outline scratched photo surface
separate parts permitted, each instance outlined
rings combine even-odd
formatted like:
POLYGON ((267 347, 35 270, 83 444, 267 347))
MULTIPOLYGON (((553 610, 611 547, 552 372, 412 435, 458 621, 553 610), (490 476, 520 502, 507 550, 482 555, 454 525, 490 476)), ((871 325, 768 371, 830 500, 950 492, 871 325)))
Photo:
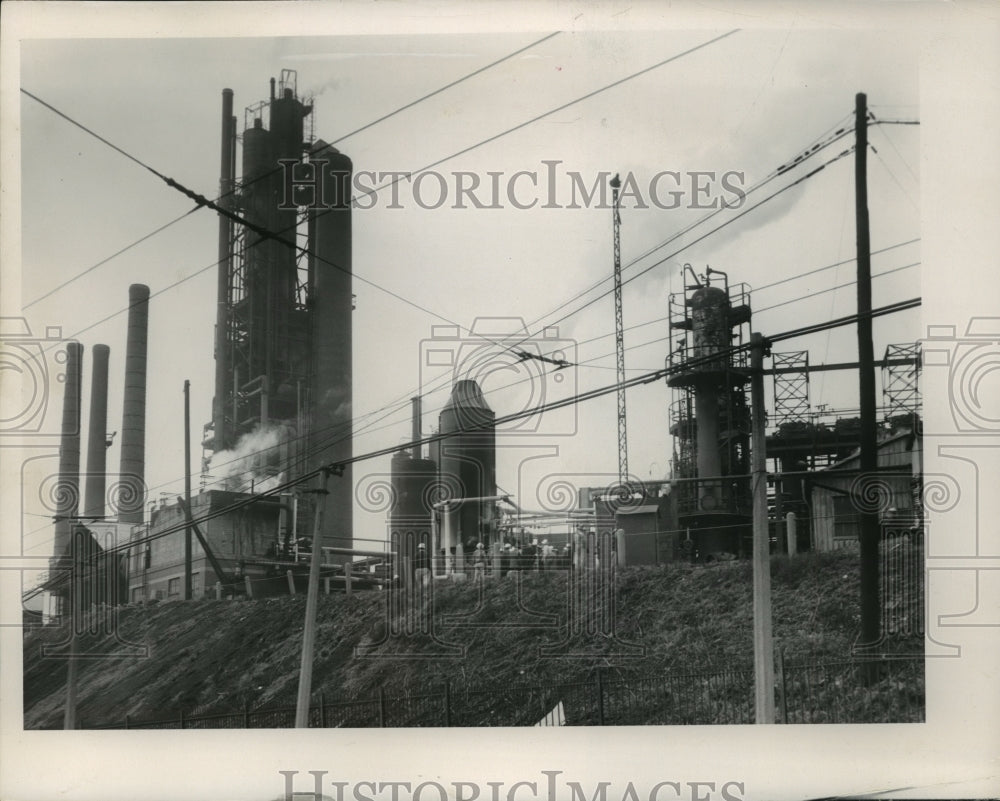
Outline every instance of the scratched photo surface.
MULTIPOLYGON (((869 771, 843 793, 891 789, 910 763, 901 755, 878 765, 850 747, 890 725, 925 748, 941 686, 969 657, 967 633, 992 637, 997 593, 988 478, 996 472, 996 282, 961 297, 960 241, 970 271, 981 265, 991 233, 962 237, 941 221, 952 200, 986 213, 967 183, 976 154, 955 153, 957 177, 928 146, 942 141, 952 100, 934 80, 931 22, 753 25, 724 14, 688 24, 580 24, 549 14, 504 25, 375 24, 379 16, 345 12, 345 24, 227 30, 216 6, 196 38, 169 14, 164 34, 38 34, 19 39, 4 113, 17 115, 18 147, 5 147, 5 169, 16 171, 17 257, 4 253, 3 359, 2 428, 7 596, 4 650, 21 660, 4 699, 24 737, 76 736, 143 752, 151 731, 168 730, 176 754, 232 736, 267 751, 283 729, 364 756, 348 771, 335 758, 264 760, 268 784, 232 797, 752 798, 775 785, 733 756, 762 749, 761 726, 800 759, 788 798, 818 785, 803 767, 819 751, 869 771), (540 747, 523 765, 506 759, 531 741, 596 755, 579 766, 540 747), (699 756, 658 769, 645 756, 675 737, 699 756), (432 743, 468 747, 476 751, 443 762, 432 743), (401 761, 379 768, 383 745, 401 761), (623 762, 597 755, 612 741, 623 762)), ((972 87, 961 108, 980 122, 992 107, 972 87)), ((942 777, 926 766, 923 792, 942 777)))

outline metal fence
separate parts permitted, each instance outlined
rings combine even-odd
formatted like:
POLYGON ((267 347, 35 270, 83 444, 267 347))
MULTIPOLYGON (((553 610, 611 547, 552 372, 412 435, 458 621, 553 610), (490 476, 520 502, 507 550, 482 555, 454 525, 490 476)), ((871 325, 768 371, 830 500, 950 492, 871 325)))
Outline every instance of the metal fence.
MULTIPOLYGON (((611 677, 599 670, 588 681, 545 685, 505 685, 492 688, 444 685, 439 691, 388 696, 383 690, 370 699, 328 701, 322 694, 310 710, 310 727, 330 728, 478 726, 536 726, 561 703, 567 725, 684 725, 749 724, 754 722, 754 677, 752 668, 744 667, 663 675, 611 677)), ((784 723, 898 723, 923 721, 925 705, 923 656, 880 659, 877 679, 866 681, 861 660, 820 663, 787 663, 779 655, 775 683, 777 721, 784 723)), ((173 728, 223 729, 228 728, 293 728, 296 708, 243 709, 235 712, 189 715, 180 712, 154 720, 125 720, 116 723, 82 724, 86 729, 173 728)))

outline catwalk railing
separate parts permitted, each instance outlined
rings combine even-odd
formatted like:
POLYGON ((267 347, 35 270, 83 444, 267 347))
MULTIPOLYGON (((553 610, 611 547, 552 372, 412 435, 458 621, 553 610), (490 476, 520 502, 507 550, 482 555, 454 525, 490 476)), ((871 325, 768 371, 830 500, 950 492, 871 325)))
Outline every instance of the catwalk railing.
MULTIPOLYGON (((609 668, 597 672, 586 682, 539 685, 525 684, 486 688, 443 686, 440 690, 391 696, 380 690, 373 698, 330 702, 321 694, 310 709, 310 727, 333 728, 474 726, 534 726, 561 704, 566 725, 682 725, 749 724, 754 722, 754 695, 752 666, 718 670, 643 676, 612 676, 609 668)), ((923 656, 901 656, 880 660, 879 680, 866 684, 858 660, 818 663, 787 663, 778 655, 775 692, 779 723, 900 723, 924 721, 925 702, 923 656)), ((86 729, 176 729, 291 728, 295 721, 295 706, 260 709, 245 708, 234 712, 202 714, 169 713, 154 719, 80 724, 86 729)))

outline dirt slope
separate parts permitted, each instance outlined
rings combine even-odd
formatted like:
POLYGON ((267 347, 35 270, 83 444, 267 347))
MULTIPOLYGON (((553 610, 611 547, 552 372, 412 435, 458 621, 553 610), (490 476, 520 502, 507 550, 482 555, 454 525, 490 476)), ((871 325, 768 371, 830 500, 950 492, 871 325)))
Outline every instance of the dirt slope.
MULTIPOLYGON (((431 618, 403 618, 387 608, 391 593, 368 592, 320 597, 313 688, 329 702, 372 697, 382 687, 389 695, 440 691, 445 682, 487 688, 526 682, 538 685, 589 680, 598 666, 612 676, 637 676, 748 665, 752 654, 751 565, 738 561, 708 566, 674 565, 618 571, 613 618, 608 618, 608 598, 593 590, 576 596, 590 606, 570 605, 570 586, 564 573, 531 573, 521 581, 488 581, 483 589, 473 584, 434 585, 431 618), (587 636, 586 627, 592 613, 599 629, 613 619, 615 636, 587 636)), ((119 610, 117 658, 107 657, 108 638, 84 638, 80 650, 96 658, 79 659, 79 716, 84 725, 176 716, 181 709, 188 715, 295 704, 305 601, 302 595, 264 600, 177 602, 119 610), (147 647, 147 657, 122 656, 136 644, 147 647)), ((777 556, 772 562, 775 640, 790 660, 845 660, 857 633, 859 585, 856 554, 807 554, 791 560, 777 556)), ((25 728, 60 727, 65 696, 66 660, 42 656, 43 645, 60 641, 62 632, 51 628, 26 633, 24 686, 25 728)))

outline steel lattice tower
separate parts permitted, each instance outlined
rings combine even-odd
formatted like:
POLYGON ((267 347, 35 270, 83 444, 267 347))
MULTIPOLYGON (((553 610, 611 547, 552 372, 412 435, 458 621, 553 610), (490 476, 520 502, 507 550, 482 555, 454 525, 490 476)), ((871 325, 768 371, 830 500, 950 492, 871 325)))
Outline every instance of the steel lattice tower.
POLYGON ((919 388, 919 378, 921 363, 921 352, 920 343, 907 343, 903 344, 891 344, 886 347, 882 372, 883 393, 886 399, 886 419, 907 414, 919 414, 921 410, 921 394, 919 388))
POLYGON ((628 479, 627 433, 625 378, 621 267, 620 248, 619 177, 617 173, 611 182, 613 197, 614 286, 617 375, 618 388, 617 393, 618 445, 619 455, 619 483, 624 486, 628 479))
POLYGON ((796 422, 808 422, 810 409, 809 388, 809 357, 808 350, 782 353, 772 353, 774 406, 774 426, 780 426, 785 423, 796 422))

